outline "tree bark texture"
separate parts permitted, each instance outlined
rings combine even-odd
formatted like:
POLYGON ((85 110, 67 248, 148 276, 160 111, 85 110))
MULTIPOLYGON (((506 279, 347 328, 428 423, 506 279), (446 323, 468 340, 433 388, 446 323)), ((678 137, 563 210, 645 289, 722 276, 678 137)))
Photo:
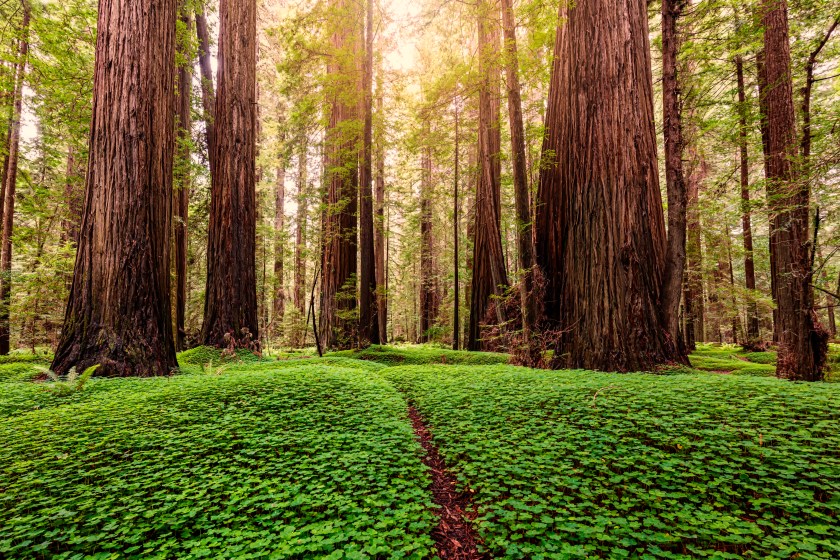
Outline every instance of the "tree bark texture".
POLYGON ((218 63, 218 89, 215 106, 215 167, 212 176, 210 221, 208 234, 206 299, 202 337, 204 344, 220 347, 227 346, 226 334, 240 340, 250 334, 255 341, 259 339, 255 262, 256 240, 256 219, 255 164, 257 131, 256 118, 256 0, 221 0, 218 63))
POLYGON ((166 375, 177 365, 171 319, 169 263, 171 234, 175 92, 175 59, 177 0, 100 0, 94 84, 94 99, 83 218, 73 280, 62 333, 51 369, 63 375, 73 366, 80 370, 99 363, 98 376, 139 376, 166 375))
MULTIPOLYGON (((185 324, 187 293, 188 221, 191 180, 189 169, 191 130, 191 85, 192 81, 191 64, 186 62, 179 67, 178 95, 179 169, 180 179, 175 198, 176 217, 175 222, 176 318, 176 349, 180 351, 186 349, 186 329, 185 324)), ((192 18, 186 6, 182 4, 180 18, 188 31, 192 30, 192 18)), ((189 44, 181 46, 184 53, 189 53, 189 44)))
POLYGON ((827 350, 827 334, 818 323, 813 306, 811 285, 812 277, 811 261, 813 248, 809 239, 809 212, 810 194, 808 184, 797 171, 798 153, 791 73, 786 0, 764 0, 762 18, 764 29, 764 40, 768 142, 768 186, 771 217, 771 249, 775 254, 777 282, 778 332, 779 356, 777 366, 777 376, 785 379, 811 381, 822 379, 827 350))
MULTIPOLYGON (((285 311, 284 260, 285 218, 285 196, 286 162, 285 154, 281 153, 278 157, 278 163, 276 171, 274 227, 274 279, 273 312, 272 322, 275 336, 282 334, 285 311)), ((298 190, 300 185, 306 181, 306 164, 305 155, 306 149, 305 144, 299 161, 298 176, 298 190)))
MULTIPOLYGON (((385 155, 384 136, 381 131, 377 129, 375 145, 376 149, 375 206, 375 218, 374 245, 377 291, 377 304, 379 339, 382 344, 387 343, 388 298, 386 282, 386 243, 385 200, 386 189, 385 174, 385 155)), ((379 115, 383 115, 383 99, 380 91, 377 97, 377 111, 379 115)))
MULTIPOLYGON (((479 176, 476 191, 476 200, 473 257, 472 285, 470 293, 470 315, 467 350, 478 350, 482 348, 481 327, 494 296, 501 296, 508 284, 504 252, 501 239, 501 168, 500 153, 501 145, 500 110, 501 106, 500 93, 499 43, 500 31, 497 0, 482 0, 478 3, 479 90, 478 156, 479 176)), ((497 321, 502 324, 501 305, 496 305, 497 321)))
POLYGON ((647 14, 645 3, 629 0, 594 0, 561 8, 548 105, 536 221, 538 265, 547 279, 545 309, 551 327, 560 332, 553 366, 611 371, 647 371, 665 362, 687 361, 668 337, 659 309, 666 245, 666 236, 658 178, 647 14))
POLYGON ((206 17, 206 5, 201 12, 196 14, 195 20, 198 43, 198 58, 201 77, 202 95, 202 103, 206 137, 208 160, 210 171, 212 177, 215 166, 215 139, 216 135, 215 112, 215 91, 211 64, 210 35, 206 17))
MULTIPOLYGON (((295 269, 293 303, 300 317, 305 318, 306 314, 305 306, 306 262, 305 258, 307 217, 308 209, 307 183, 308 179, 307 169, 308 163, 308 148, 305 141, 299 154, 298 167, 297 198, 297 206, 295 240, 295 269)), ((298 347, 303 345, 305 341, 305 332, 308 327, 304 326, 304 330, 295 329, 296 337, 292 345, 298 347)))
MULTIPOLYGON (((421 168, 420 215, 421 250, 420 267, 420 326, 419 341, 422 343, 431 341, 429 330, 434 326, 437 319, 438 303, 437 285, 435 276, 433 255, 434 249, 434 242, 432 224, 432 201, 431 197, 432 183, 432 160, 431 149, 427 144, 423 149, 421 168)), ((426 142, 430 141, 430 134, 427 128, 426 142)))

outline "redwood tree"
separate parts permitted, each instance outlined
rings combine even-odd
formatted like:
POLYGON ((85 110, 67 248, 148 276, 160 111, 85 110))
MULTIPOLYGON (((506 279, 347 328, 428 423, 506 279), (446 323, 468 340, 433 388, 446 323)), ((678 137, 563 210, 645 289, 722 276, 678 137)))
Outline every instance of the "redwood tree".
POLYGON ((561 8, 549 97, 536 218, 538 264, 547 279, 545 309, 550 326, 560 332, 553 366, 614 371, 652 370, 658 364, 686 359, 669 340, 659 310, 666 244, 666 236, 659 189, 647 15, 645 2, 590 0, 561 8))
POLYGON ((822 380, 827 351, 827 334, 818 323, 813 306, 813 292, 810 286, 812 278, 813 248, 809 241, 809 184, 798 172, 798 151, 792 86, 786 0, 764 0, 762 7, 762 22, 764 26, 764 70, 766 82, 765 99, 767 114, 767 174, 771 221, 771 250, 775 257, 779 355, 776 376, 788 379, 809 381, 822 380))
MULTIPOLYGON (((508 283, 501 237, 501 216, 500 187, 501 165, 499 156, 501 144, 500 110, 499 28, 497 0, 481 0, 478 4, 479 92, 479 120, 478 124, 479 174, 476 190, 473 257, 472 262, 473 271, 470 295, 470 313, 467 349, 478 350, 482 349, 481 332, 481 323, 485 320, 493 295, 500 295, 508 283)), ((497 314, 495 319, 502 323, 501 306, 495 306, 497 314)))
POLYGON ((432 166, 431 147, 427 144, 430 140, 430 132, 427 127, 424 140, 426 144, 422 149, 420 201, 420 225, 421 241, 420 276, 420 329, 419 338, 420 342, 430 342, 429 331, 434 325, 437 319, 438 303, 437 285, 434 273, 432 214, 432 166))
POLYGON ((174 139, 174 91, 177 0, 100 0, 89 160, 83 217, 73 280, 62 333, 52 368, 59 373, 66 373, 73 365, 80 369, 99 363, 98 375, 119 376, 165 375, 177 366, 171 320, 169 271, 174 139))
POLYGON ((212 174, 210 220, 208 236, 206 297, 202 335, 202 343, 221 347, 226 345, 226 334, 240 339, 249 333, 258 341, 258 326, 255 265, 256 231, 255 155, 256 143, 256 0, 221 0, 219 11, 220 24, 218 58, 218 87, 215 106, 215 164, 212 174))
MULTIPOLYGON (((176 349, 183 350, 186 344, 185 315, 187 296, 187 273, 189 193, 191 182, 189 168, 191 129, 191 86, 192 76, 189 62, 183 62, 179 68, 178 83, 179 164, 180 183, 177 187, 177 193, 175 207, 176 220, 175 227, 176 315, 176 349)), ((180 18, 187 31, 191 31, 192 19, 185 4, 182 4, 180 18)), ((182 46, 182 52, 189 57, 189 42, 182 46)))

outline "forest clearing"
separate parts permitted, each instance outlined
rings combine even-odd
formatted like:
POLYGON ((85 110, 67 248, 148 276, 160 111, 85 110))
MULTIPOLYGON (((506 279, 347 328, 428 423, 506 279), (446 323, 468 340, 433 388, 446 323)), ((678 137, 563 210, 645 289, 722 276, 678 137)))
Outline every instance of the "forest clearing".
POLYGON ((0 559, 573 559, 840 559, 840 334, 840 2, 828 0, 0 0, 0 559))

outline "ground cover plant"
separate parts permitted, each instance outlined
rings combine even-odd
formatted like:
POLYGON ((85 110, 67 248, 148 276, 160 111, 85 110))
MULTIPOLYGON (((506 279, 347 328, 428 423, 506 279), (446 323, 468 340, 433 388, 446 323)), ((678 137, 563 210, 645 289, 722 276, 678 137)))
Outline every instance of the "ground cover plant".
POLYGON ((509 362, 509 355, 490 352, 479 352, 457 351, 432 345, 390 346, 382 345, 374 345, 364 349, 338 351, 330 353, 326 357, 348 357, 380 363, 388 366, 434 364, 486 365, 493 364, 504 364, 509 362))
POLYGON ((402 390, 424 418, 442 455, 479 507, 478 531, 492 557, 526 559, 592 557, 617 558, 840 558, 840 389, 835 385, 794 384, 769 378, 714 375, 654 375, 532 371, 520 368, 409 366, 386 370, 383 374, 402 390))
POLYGON ((375 558, 430 558, 432 517, 427 489, 429 478, 419 459, 420 450, 407 419, 405 402, 390 384, 367 371, 326 365, 305 364, 276 370, 244 372, 227 371, 218 376, 184 375, 169 378, 94 380, 86 390, 63 399, 43 392, 34 383, 6 383, 34 390, 45 405, 36 410, 8 407, 6 392, 0 398, 7 415, 0 424, 0 557, 15 558, 375 558))

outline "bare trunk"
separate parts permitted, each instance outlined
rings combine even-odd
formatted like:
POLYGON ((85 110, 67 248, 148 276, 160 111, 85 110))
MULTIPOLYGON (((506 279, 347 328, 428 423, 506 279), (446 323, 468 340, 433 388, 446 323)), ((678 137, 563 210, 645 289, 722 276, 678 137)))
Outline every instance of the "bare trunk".
MULTIPOLYGON (((274 279, 273 312, 272 322, 274 327, 274 336, 282 335, 285 310, 284 261, 285 216, 285 196, 286 162, 285 154, 281 153, 278 157, 278 165, 276 171, 275 200, 274 227, 274 279)), ((298 179, 298 191, 306 180, 306 161, 305 157, 306 149, 305 143, 299 160, 298 179)), ((285 140, 284 134, 280 140, 285 140)))
POLYGON ((212 177, 210 221, 208 236, 206 297, 202 338, 204 344, 220 347, 228 346, 230 336, 240 341, 259 341, 256 281, 256 173, 255 164, 257 129, 256 114, 256 0, 221 0, 219 12, 220 20, 218 89, 215 106, 215 165, 212 177))
MULTIPOLYGON (((308 146, 304 140, 299 156, 298 167, 297 198, 297 206, 295 244, 295 270, 294 303, 296 310, 302 318, 305 314, 305 294, 306 264, 305 257, 306 231, 308 206, 307 189, 308 146)), ((297 347, 304 345, 307 326, 305 326, 292 343, 297 347)), ((299 329, 295 329, 296 334, 299 329)))
POLYGON ((454 177, 453 196, 453 215, 454 261, 453 265, 454 273, 454 292, 453 315, 453 350, 460 350, 460 262, 459 247, 460 243, 459 210, 460 139, 459 120, 459 109, 456 103, 455 113, 454 177))
POLYGON ((813 307, 811 284, 812 278, 812 247, 809 241, 809 186, 796 170, 798 155, 790 64, 790 53, 786 0, 764 0, 763 11, 768 141, 768 187, 770 198, 772 250, 776 261, 779 346, 777 376, 785 379, 809 381, 823 380, 827 349, 827 334, 818 323, 813 307))
POLYGON ((203 112, 206 135, 208 161, 212 177, 214 172, 216 155, 215 148, 215 133, 216 129, 215 116, 215 93, 211 62, 210 37, 205 13, 206 7, 203 7, 202 11, 196 14, 196 28, 198 43, 198 56, 201 78, 203 112))
MULTIPOLYGON (((380 343, 385 344, 387 340, 388 299, 386 275, 386 242, 385 237, 386 233, 384 217, 385 201, 385 176, 384 135, 378 131, 376 142, 376 166, 375 193, 376 199, 375 213, 374 250, 376 266, 377 300, 378 326, 380 343)), ((383 109, 383 101, 381 91, 377 98, 377 110, 381 116, 383 109)))
MULTIPOLYGON (((481 324, 485 320, 493 296, 501 296, 508 284, 504 253, 501 237, 501 208, 500 179, 501 173, 500 150, 501 146, 500 111, 500 77, 498 64, 499 44, 499 28, 497 0, 481 0, 478 5, 479 67, 480 82, 479 87, 479 166, 480 172, 476 193, 475 238, 474 245, 469 334, 467 344, 469 351, 482 349, 481 324)), ((495 305, 497 322, 501 324, 504 320, 500 305, 495 305)))
MULTIPOLYGON (((178 98, 179 147, 178 159, 180 179, 176 199, 175 242, 176 296, 176 350, 185 350, 186 344, 185 315, 186 311, 187 289, 188 224, 189 198, 191 179, 189 168, 191 129, 191 88, 192 76, 190 70, 191 64, 184 62, 179 69, 178 98)), ((181 20, 189 31, 192 26, 192 20, 187 7, 181 5, 181 20)), ((189 53, 189 44, 182 46, 184 53, 189 53)))
MULTIPOLYGON (((430 330, 435 324, 437 317, 437 293, 433 259, 432 203, 431 198, 432 174, 432 166, 431 149, 428 145, 423 148, 421 167, 420 216, 421 250, 420 269, 420 342, 430 342, 430 330)), ((427 127, 426 134, 426 142, 430 141, 430 132, 427 127)))
POLYGON ((612 371, 648 371, 663 363, 688 361, 669 339, 659 308, 666 249, 666 234, 659 188, 647 14, 645 4, 592 0, 561 9, 549 95, 536 221, 538 263, 547 281, 544 309, 551 328, 561 332, 554 356, 554 366, 612 371))
POLYGON ((171 319, 169 266, 170 262, 174 139, 176 21, 178 0, 153 0, 154 9, 148 9, 148 0, 100 0, 89 158, 83 218, 74 275, 63 328, 52 369, 62 375, 74 366, 81 370, 99 363, 98 376, 139 376, 166 375, 177 365, 171 319))
POLYGON ((20 150, 20 136, 24 81, 28 59, 30 23, 31 13, 28 0, 23 0, 23 19, 21 25, 21 36, 15 73, 13 105, 10 127, 8 159, 3 186, 3 202, 0 208, 3 223, 2 238, 2 256, 0 260, 0 355, 7 355, 10 350, 10 319, 11 285, 12 235, 14 223, 15 198, 20 150))

